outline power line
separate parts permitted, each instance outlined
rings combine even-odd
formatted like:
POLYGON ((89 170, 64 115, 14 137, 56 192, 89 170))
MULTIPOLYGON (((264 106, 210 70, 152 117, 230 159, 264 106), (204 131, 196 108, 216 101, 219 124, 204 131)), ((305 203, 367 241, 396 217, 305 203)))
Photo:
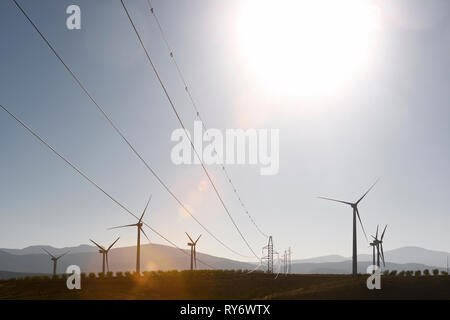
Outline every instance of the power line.
MULTIPOLYGON (((10 116, 15 120, 24 128, 43 144, 50 150, 54 153, 80 175, 100 191, 104 194, 117 205, 129 214, 138 220, 140 219, 138 216, 131 212, 128 208, 113 197, 82 171, 65 157, 57 151, 26 124, 14 114, 11 112, 4 106, 0 103, 0 107, 10 116)), ((184 253, 185 255, 190 255, 152 227, 145 222, 142 223, 149 228, 153 232, 160 237, 170 244, 184 253)), ((203 264, 211 268, 215 269, 215 268, 199 260, 203 264)))
POLYGON ((40 31, 28 15, 17 2, 16 0, 12 0, 27 19, 54 54, 63 65, 82 90, 89 98, 94 104, 104 117, 110 124, 117 133, 125 142, 133 152, 142 162, 145 166, 157 180, 166 190, 191 217, 210 235, 224 247, 228 250, 242 257, 248 257, 234 250, 218 238, 195 217, 192 213, 170 189, 159 176, 148 164, 133 146, 121 131, 106 113, 103 108, 99 105, 87 89, 82 83, 79 79, 74 73, 68 66, 50 43, 46 38, 40 31))
MULTIPOLYGON (((148 5, 158 27, 159 31, 169 53, 170 57, 174 64, 177 70, 179 76, 184 86, 186 92, 192 105, 197 117, 202 123, 203 128, 206 132, 207 127, 205 122, 202 117, 199 111, 196 103, 189 88, 188 84, 174 55, 172 48, 169 43, 166 36, 164 31, 153 6, 149 0, 147 0, 148 5)), ((269 236, 261 230, 261 229, 256 223, 253 218, 250 214, 237 189, 231 178, 224 165, 222 163, 221 168, 225 175, 227 182, 229 182, 243 210, 246 214, 254 226, 263 236, 267 238, 269 236)))
POLYGON ((222 205, 229 217, 235 228, 249 249, 255 257, 259 260, 259 258, 251 247, 239 228, 231 215, 216 187, 210 175, 197 151, 186 129, 184 124, 179 115, 161 78, 152 60, 148 51, 145 46, 127 9, 123 1, 123 0, 120 1, 132 26, 140 43, 153 70, 166 96, 171 107, 175 114, 187 137, 190 142, 192 150, 193 150, 201 165, 216 194, 222 205))

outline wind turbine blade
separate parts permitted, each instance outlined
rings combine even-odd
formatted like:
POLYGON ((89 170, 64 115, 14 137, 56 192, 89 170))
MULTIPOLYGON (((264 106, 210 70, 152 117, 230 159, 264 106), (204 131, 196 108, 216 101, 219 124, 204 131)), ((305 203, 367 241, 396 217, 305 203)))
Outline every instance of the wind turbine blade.
POLYGON ((91 239, 89 240, 92 242, 98 247, 102 250, 105 250, 103 247, 91 239))
POLYGON ((360 223, 365 237, 367 242, 368 242, 368 239, 364 228, 360 217, 359 211, 356 207, 357 218, 358 217, 360 223))
POLYGON ((194 242, 190 236, 187 232, 185 232, 188 237, 193 244, 194 242))
POLYGON ((378 234, 379 226, 378 224, 377 227, 376 236, 374 237, 378 238, 378 234))
POLYGON ((141 231, 147 239, 150 243, 151 242, 149 238, 146 234, 142 227, 140 229, 141 231))
POLYGON ((386 225, 381 236, 381 239, 382 241, 387 227, 387 225, 386 225))
POLYGON ((68 251, 66 252, 61 255, 55 258, 58 259, 69 253, 71 251, 68 251))
POLYGON ((54 256, 49 252, 45 249, 44 248, 40 248, 43 250, 50 256, 53 258, 55 258, 55 256, 54 256))
POLYGON ((146 211, 150 201, 152 197, 152 195, 150 195, 150 196, 147 203, 141 216, 139 220, 139 224, 141 222, 146 211))
POLYGON ((114 227, 108 228, 108 230, 120 228, 135 226, 137 226, 137 224, 128 224, 130 225, 125 225, 114 227))
POLYGON ((356 203, 357 204, 367 195, 379 180, 381 178, 378 178, 375 182, 363 195, 356 203))
POLYGON ((199 235, 199 236, 194 243, 195 246, 202 235, 199 235))
POLYGON ((108 248, 107 251, 109 251, 113 246, 120 238, 119 236, 108 248))
POLYGON ((343 203, 349 205, 353 205, 352 203, 340 200, 334 199, 323 197, 319 197, 317 198, 322 199, 332 201, 343 203))

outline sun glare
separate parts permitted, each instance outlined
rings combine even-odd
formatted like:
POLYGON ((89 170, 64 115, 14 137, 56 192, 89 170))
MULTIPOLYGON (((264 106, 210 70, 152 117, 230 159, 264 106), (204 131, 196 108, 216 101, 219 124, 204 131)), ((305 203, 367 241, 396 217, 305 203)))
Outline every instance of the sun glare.
POLYGON ((238 20, 237 29, 238 39, 246 65, 265 90, 269 90, 273 93, 288 96, 311 97, 331 94, 341 89, 364 70, 368 63, 372 45, 374 44, 379 23, 379 10, 367 0, 281 0, 277 1, 259 0, 247 0, 243 6, 238 20))

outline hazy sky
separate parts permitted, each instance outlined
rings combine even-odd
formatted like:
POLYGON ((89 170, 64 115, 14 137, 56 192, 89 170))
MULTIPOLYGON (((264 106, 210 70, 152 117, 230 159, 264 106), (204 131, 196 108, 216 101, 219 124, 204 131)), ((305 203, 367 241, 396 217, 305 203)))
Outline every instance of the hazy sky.
MULTIPOLYGON (((303 41, 291 27, 289 42, 273 41, 272 31, 280 32, 283 3, 270 2, 277 19, 263 20, 266 29, 262 35, 250 34, 250 38, 261 37, 268 51, 256 47, 249 51, 240 36, 248 31, 240 21, 245 0, 152 0, 157 13, 202 114, 208 126, 224 130, 228 128, 280 128, 280 170, 276 176, 260 176, 258 165, 228 165, 229 172, 254 219, 265 232, 273 235, 276 249, 281 252, 291 245, 294 258, 333 254, 351 255, 352 223, 351 208, 317 199, 317 195, 356 201, 379 176, 380 181, 359 207, 366 231, 374 233, 377 225, 389 224, 385 239, 385 250, 411 245, 450 251, 450 200, 450 146, 450 20, 449 1, 371 1, 379 10, 379 19, 365 62, 343 82, 328 60, 334 51, 321 52, 313 66, 327 66, 326 70, 302 72, 310 63, 305 48, 291 45, 303 41), (303 91, 314 76, 316 83, 338 85, 338 89, 323 93, 303 91)), ((20 0, 22 6, 81 80, 150 164, 211 231, 235 250, 250 255, 210 187, 203 189, 206 178, 199 165, 172 165, 170 135, 179 125, 148 63, 119 1, 20 0), (82 30, 67 30, 65 9, 71 4, 81 6, 82 30)), ((183 248, 187 247, 184 232, 203 234, 198 251, 236 259, 240 258, 221 246, 186 215, 120 139, 54 56, 12 1, 0 1, 0 102, 14 112, 115 197, 137 213, 142 210, 149 195, 154 195, 145 221, 183 248)), ((0 116, 0 247, 19 248, 36 244, 49 244, 57 247, 78 245, 94 238, 103 244, 121 235, 120 246, 135 244, 135 229, 107 231, 110 226, 133 223, 133 219, 87 182, 1 111, 0 116)), ((191 129, 195 115, 153 19, 144 0, 127 0, 126 4, 185 123, 191 129)), ((240 207, 220 169, 212 166, 210 170, 233 216, 258 255, 266 241, 256 230, 240 207)), ((329 7, 313 12, 327 28, 336 29, 333 24, 346 19, 338 13, 331 20, 329 7)), ((358 225, 359 254, 371 252, 358 225)), ((336 43, 336 52, 344 53, 342 60, 331 60, 336 67, 345 67, 349 56, 336 43)), ((323 31, 316 39, 317 22, 311 30, 299 32, 321 42, 323 31)), ((167 244, 149 231, 150 239, 156 243, 167 244)))

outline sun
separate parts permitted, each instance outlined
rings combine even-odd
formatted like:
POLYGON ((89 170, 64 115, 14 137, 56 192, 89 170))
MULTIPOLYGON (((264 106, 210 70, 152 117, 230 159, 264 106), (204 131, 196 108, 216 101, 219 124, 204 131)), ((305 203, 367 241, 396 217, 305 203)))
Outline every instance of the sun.
POLYGON ((379 9, 367 0, 280 0, 276 1, 260 0, 248 0, 243 3, 238 19, 236 31, 240 54, 244 59, 244 65, 263 88, 277 94, 305 97, 328 95, 340 90, 359 75, 368 65, 380 22, 379 9))

